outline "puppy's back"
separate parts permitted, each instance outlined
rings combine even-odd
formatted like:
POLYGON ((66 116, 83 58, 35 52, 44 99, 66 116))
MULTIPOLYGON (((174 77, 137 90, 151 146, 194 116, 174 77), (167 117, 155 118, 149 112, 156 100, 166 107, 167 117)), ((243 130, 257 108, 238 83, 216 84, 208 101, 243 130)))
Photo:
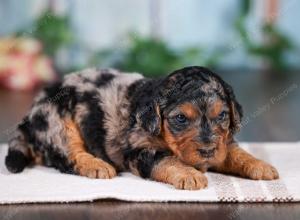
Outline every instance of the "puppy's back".
POLYGON ((136 81, 144 77, 138 74, 133 74, 121 73, 116 70, 110 69, 88 69, 86 70, 74 73, 68 75, 61 81, 45 87, 36 97, 30 111, 24 118, 18 126, 13 137, 9 142, 9 150, 6 160, 6 166, 10 171, 15 173, 20 172, 30 163, 42 160, 44 165, 53 166, 67 173, 70 169, 70 164, 66 156, 67 148, 64 138, 64 131, 62 119, 67 117, 74 118, 81 129, 84 139, 89 145, 87 149, 96 155, 101 156, 102 147, 107 153, 108 160, 112 159, 118 161, 119 153, 111 147, 114 144, 122 144, 119 137, 127 123, 129 115, 128 108, 129 103, 126 99, 126 93, 129 86, 136 81), (97 137, 99 129, 105 130, 101 137, 97 137), (98 143, 92 139, 97 139, 98 143), (98 127, 93 128, 94 124, 98 127), (87 124, 85 120, 89 121, 87 124))

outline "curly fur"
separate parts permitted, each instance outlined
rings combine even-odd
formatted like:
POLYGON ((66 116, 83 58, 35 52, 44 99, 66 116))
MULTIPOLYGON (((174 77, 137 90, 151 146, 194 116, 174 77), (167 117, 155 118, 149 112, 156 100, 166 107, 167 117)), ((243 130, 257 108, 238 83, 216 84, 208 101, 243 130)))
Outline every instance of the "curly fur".
POLYGON ((46 87, 36 98, 30 112, 19 125, 14 137, 9 143, 9 151, 6 161, 7 168, 14 173, 20 172, 28 165, 38 163, 56 168, 65 173, 72 173, 93 178, 111 178, 121 171, 129 171, 144 178, 148 178, 172 184, 177 188, 184 189, 198 189, 207 186, 207 181, 203 173, 208 169, 226 173, 231 173, 255 179, 271 179, 278 178, 278 173, 274 168, 239 149, 234 139, 234 135, 239 129, 243 115, 241 106, 237 101, 231 87, 217 75, 206 68, 194 66, 177 70, 162 79, 148 79, 137 73, 122 73, 112 69, 90 69, 68 75, 60 82, 46 87))

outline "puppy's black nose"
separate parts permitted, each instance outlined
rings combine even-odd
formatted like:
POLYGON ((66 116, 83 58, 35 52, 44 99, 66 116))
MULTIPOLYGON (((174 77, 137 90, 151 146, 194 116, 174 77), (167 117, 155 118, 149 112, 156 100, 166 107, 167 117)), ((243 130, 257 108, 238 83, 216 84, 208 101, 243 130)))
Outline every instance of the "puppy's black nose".
POLYGON ((213 157, 216 149, 216 147, 206 147, 204 146, 203 148, 199 149, 198 150, 202 157, 208 158, 213 157))

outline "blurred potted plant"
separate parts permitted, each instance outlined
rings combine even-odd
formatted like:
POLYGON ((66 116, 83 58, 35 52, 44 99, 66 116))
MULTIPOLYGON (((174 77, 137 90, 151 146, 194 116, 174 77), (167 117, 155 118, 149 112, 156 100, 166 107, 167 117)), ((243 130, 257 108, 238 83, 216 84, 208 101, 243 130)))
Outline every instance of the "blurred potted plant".
MULTIPOLYGON (((246 21, 248 16, 251 9, 251 0, 243 0, 240 2, 241 6, 240 13, 235 22, 235 27, 238 34, 244 47, 249 54, 254 56, 261 57, 266 63, 265 67, 267 72, 278 73, 282 73, 288 69, 288 63, 286 62, 285 55, 293 49, 293 45, 290 39, 283 33, 277 28, 274 22, 265 22, 260 30, 265 40, 261 43, 254 42, 252 38, 249 36, 248 31, 246 27, 246 21)), ((270 16, 275 16, 274 14, 270 16)))
POLYGON ((52 1, 49 1, 49 9, 42 13, 32 24, 32 26, 18 32, 17 32, 15 37, 6 38, 0 40, 0 84, 5 87, 16 90, 31 90, 43 82, 47 82, 55 80, 58 76, 54 73, 63 70, 56 67, 56 58, 58 51, 67 46, 72 42, 73 38, 72 32, 69 23, 68 17, 55 14, 53 8, 52 1))
POLYGON ((13 90, 31 90, 33 89, 42 83, 52 81, 56 79, 56 75, 53 68, 51 60, 47 56, 43 54, 42 47, 41 43, 35 39, 29 38, 20 38, 11 37, 0 39, 0 86, 13 90))
POLYGON ((73 35, 69 23, 68 16, 61 16, 54 14, 51 10, 47 10, 38 17, 32 26, 36 27, 32 33, 32 37, 33 37, 39 40, 43 43, 45 52, 50 56, 54 57, 58 50, 63 47, 69 45, 73 39, 73 35))
POLYGON ((180 50, 176 50, 170 47, 163 41, 157 38, 151 37, 142 37, 137 35, 129 34, 129 45, 123 49, 109 49, 100 51, 95 53, 90 62, 90 65, 112 66, 127 71, 135 71, 140 72, 147 76, 152 76, 156 77, 161 75, 166 74, 175 69, 190 65, 195 65, 216 66, 221 54, 217 52, 208 55, 204 49, 196 48, 188 48, 180 50))
POLYGON ((22 36, 27 33, 31 37, 38 40, 42 43, 45 53, 54 61, 53 63, 57 72, 62 72, 66 71, 69 67, 67 63, 65 66, 59 66, 57 61, 59 61, 57 56, 60 51, 65 49, 73 43, 74 39, 72 30, 71 29, 69 20, 68 16, 57 15, 54 11, 52 4, 47 7, 50 9, 45 10, 42 14, 35 19, 31 26, 23 30, 20 30, 17 34, 17 36, 22 36))

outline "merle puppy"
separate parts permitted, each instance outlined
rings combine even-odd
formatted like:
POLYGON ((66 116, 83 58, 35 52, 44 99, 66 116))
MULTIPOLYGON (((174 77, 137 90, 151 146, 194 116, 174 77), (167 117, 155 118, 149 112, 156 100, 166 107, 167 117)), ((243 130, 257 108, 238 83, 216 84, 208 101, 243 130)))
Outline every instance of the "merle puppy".
POLYGON ((194 66, 180 69, 161 79, 148 79, 139 74, 133 73, 123 73, 109 69, 104 70, 92 69, 67 75, 63 81, 45 88, 36 98, 30 112, 19 125, 14 136, 9 143, 9 150, 6 160, 6 165, 9 171, 16 173, 20 172, 29 164, 40 164, 56 168, 62 172, 75 174, 92 178, 112 178, 122 171, 129 171, 142 177, 171 184, 180 189, 196 190, 207 186, 207 179, 203 173, 210 169, 217 172, 227 173, 257 180, 270 180, 278 178, 278 173, 274 167, 252 156, 239 147, 234 138, 235 133, 239 130, 242 116, 242 108, 236 100, 231 87, 217 75, 206 68, 194 66))

